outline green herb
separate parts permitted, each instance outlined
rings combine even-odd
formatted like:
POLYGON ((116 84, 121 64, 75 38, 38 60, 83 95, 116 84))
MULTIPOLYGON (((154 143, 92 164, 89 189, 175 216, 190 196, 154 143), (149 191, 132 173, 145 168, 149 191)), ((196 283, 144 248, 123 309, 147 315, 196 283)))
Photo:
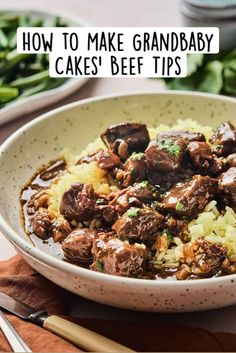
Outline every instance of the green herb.
POLYGON ((163 232, 164 235, 165 233, 169 242, 172 242, 174 238, 172 234, 166 229, 164 229, 163 232))
POLYGON ((236 49, 231 51, 221 52, 215 55, 211 54, 191 54, 187 56, 187 77, 183 78, 169 78, 163 79, 169 89, 180 90, 186 90, 206 92, 230 95, 236 95, 236 49))
POLYGON ((96 259, 95 267, 96 265, 96 269, 100 272, 103 272, 103 263, 101 261, 97 260, 96 259))
POLYGON ((180 202, 177 202, 175 208, 177 211, 182 211, 184 209, 184 205, 180 202))
POLYGON ((127 211, 127 216, 130 218, 134 218, 138 216, 139 210, 140 209, 134 208, 127 211))
POLYGON ((131 156, 128 158, 131 160, 142 160, 143 156, 144 158, 144 153, 140 152, 139 153, 133 152, 131 156))
POLYGON ((146 188, 149 184, 149 182, 147 181, 143 181, 139 183, 139 187, 142 188, 146 188))
POLYGON ((222 145, 214 145, 214 147, 216 150, 220 150, 222 147, 222 145))
POLYGON ((179 146, 172 141, 164 140, 160 140, 162 141, 158 141, 157 143, 160 149, 166 149, 171 156, 177 156, 181 153, 181 149, 180 146, 179 146))

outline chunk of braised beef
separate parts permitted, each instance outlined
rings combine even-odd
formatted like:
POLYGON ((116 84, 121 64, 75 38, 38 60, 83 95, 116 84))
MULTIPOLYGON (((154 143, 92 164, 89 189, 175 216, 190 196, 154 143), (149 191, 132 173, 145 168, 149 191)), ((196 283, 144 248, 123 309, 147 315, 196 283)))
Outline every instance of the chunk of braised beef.
POLYGON ((134 185, 120 191, 116 195, 111 202, 111 205, 113 205, 118 213, 123 213, 127 210, 132 206, 139 207, 143 207, 143 204, 150 204, 151 202, 156 200, 158 196, 157 194, 157 190, 146 181, 142 181, 144 182, 134 184, 134 185))
POLYGON ((62 242, 68 235, 72 230, 70 224, 63 216, 59 216, 58 218, 54 220, 51 226, 50 230, 50 234, 53 238, 54 242, 62 242))
POLYGON ((32 229, 33 233, 40 238, 44 240, 49 238, 51 236, 50 233, 50 228, 52 223, 51 220, 49 212, 46 208, 39 208, 35 213, 30 220, 30 222, 32 229))
POLYGON ((158 139, 180 138, 181 138, 188 142, 194 141, 205 142, 206 140, 204 134, 203 134, 199 132, 193 132, 178 130, 174 130, 170 131, 166 131, 158 133, 157 138, 158 139))
POLYGON ((162 215, 155 211, 151 208, 145 208, 141 209, 137 208, 131 208, 122 215, 115 223, 112 228, 116 233, 119 239, 125 240, 145 242, 146 241, 149 243, 155 241, 155 237, 158 231, 164 227, 165 219, 162 215))
POLYGON ((118 171, 116 175, 116 179, 121 182, 124 187, 129 187, 127 186, 132 185, 136 182, 139 182, 146 179, 146 166, 144 154, 140 152, 141 153, 133 153, 125 163, 124 166, 123 170, 118 171))
POLYGON ((236 167, 236 153, 232 153, 234 154, 230 154, 227 158, 227 162, 229 167, 236 167))
POLYGON ((184 280, 188 278, 199 278, 210 277, 224 274, 226 271, 230 271, 230 262, 227 256, 227 248, 221 245, 222 244, 212 243, 203 238, 198 238, 193 244, 189 243, 184 245, 183 251, 183 255, 182 264, 178 270, 175 274, 178 280, 184 280))
POLYGON ((91 253, 93 242, 97 235, 97 231, 86 228, 81 228, 83 229, 76 229, 71 232, 62 243, 62 249, 66 258, 74 260, 91 260, 92 258, 92 253, 91 253))
MULTIPOLYGON (((146 148, 150 140, 148 131, 146 125, 142 124, 134 123, 123 123, 111 126, 101 135, 101 137, 104 143, 114 152, 120 155, 118 149, 126 147, 120 147, 120 143, 123 141, 128 145, 129 155, 133 152, 143 152, 146 148), (115 144, 116 140, 121 140, 118 146, 115 144)), ((125 153, 120 153, 123 154, 125 153)))
POLYGON ((224 157, 219 157, 213 154, 213 158, 207 171, 208 175, 215 177, 216 177, 227 169, 229 166, 227 159, 224 157))
POLYGON ((190 234, 189 232, 187 223, 184 221, 170 216, 165 219, 165 230, 167 230, 170 235, 171 236, 175 237, 179 237, 183 242, 186 242, 190 240, 190 234))
POLYGON ((219 196, 223 204, 227 205, 231 207, 235 210, 236 210, 236 167, 231 167, 224 173, 219 177, 219 185, 218 183, 219 190, 219 196))
POLYGON ((210 140, 210 141, 212 145, 212 149, 215 154, 219 156, 226 156, 228 155, 236 152, 236 128, 229 122, 223 122, 216 130, 210 140))
POLYGON ((146 248, 144 244, 129 244, 128 242, 124 242, 119 239, 115 237, 110 238, 106 236, 104 237, 101 236, 93 242, 92 252, 94 260, 90 268, 90 269, 95 271, 102 272, 113 275, 129 277, 137 277, 143 275, 147 258, 147 252, 146 248))
POLYGON ((33 215, 39 208, 47 208, 48 204, 48 196, 47 192, 43 189, 43 190, 36 191, 31 197, 27 204, 27 211, 29 215, 33 215))
POLYGON ((111 224, 112 224, 117 220, 118 216, 117 212, 114 206, 112 205, 106 204, 108 205, 99 205, 97 208, 97 215, 99 214, 106 223, 111 224))
POLYGON ((118 155, 122 162, 126 161, 129 158, 131 154, 129 150, 129 146, 127 142, 126 141, 121 139, 116 139, 112 146, 112 151, 117 155, 118 155))
POLYGON ((170 190, 164 198, 161 204, 161 208, 163 212, 168 213, 179 216, 185 216, 189 218, 192 218, 196 216, 204 209, 208 202, 212 200, 215 196, 217 191, 217 180, 212 178, 208 176, 194 175, 190 181, 183 183, 178 184, 170 189, 170 190))
POLYGON ((187 166, 186 166, 176 172, 170 172, 164 173, 163 171, 159 171, 153 172, 148 173, 148 179, 151 184, 157 186, 161 186, 162 190, 168 191, 171 187, 177 183, 183 182, 189 179, 194 175, 194 171, 187 166))
POLYGON ((93 186, 91 184, 85 185, 81 183, 72 184, 70 188, 64 192, 61 199, 60 206, 60 213, 67 219, 71 221, 73 220, 78 221, 85 221, 91 219, 95 213, 96 203, 93 186))
POLYGON ((181 138, 166 139, 153 140, 149 143, 148 147, 145 152, 146 161, 147 165, 148 173, 150 174, 153 172, 163 172, 167 173, 179 170, 183 166, 184 156, 185 151, 187 146, 185 141, 181 138))
POLYGON ((206 171, 209 167, 213 158, 213 157, 210 146, 205 142, 193 141, 188 144, 187 148, 187 152, 190 158, 191 163, 194 168, 200 171, 206 171))
POLYGON ((111 171, 117 168, 121 167, 121 161, 119 157, 111 151, 100 151, 100 152, 96 154, 96 159, 98 166, 102 169, 109 171, 111 171))

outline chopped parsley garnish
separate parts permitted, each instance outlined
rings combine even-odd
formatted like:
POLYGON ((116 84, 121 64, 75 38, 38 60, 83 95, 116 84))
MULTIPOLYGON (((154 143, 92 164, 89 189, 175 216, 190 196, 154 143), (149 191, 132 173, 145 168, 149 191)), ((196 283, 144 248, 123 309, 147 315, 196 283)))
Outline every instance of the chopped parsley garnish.
POLYGON ((139 210, 140 209, 135 208, 137 209, 134 208, 129 210, 128 209, 127 216, 130 218, 134 218, 138 216, 139 210))
POLYGON ((172 234, 166 229, 164 229, 163 232, 164 235, 165 233, 169 242, 172 242, 174 238, 172 234))
POLYGON ((215 149, 218 150, 220 150, 222 147, 222 145, 218 145, 220 144, 216 145, 215 144, 215 149))
POLYGON ((171 141, 165 140, 161 140, 157 142, 157 144, 160 149, 166 149, 171 156, 178 156, 181 152, 181 150, 180 146, 171 141))
POLYGON ((184 209, 184 205, 180 202, 177 202, 175 208, 177 211, 182 211, 184 209))
POLYGON ((148 186, 149 182, 147 181, 143 181, 139 183, 139 187, 144 188, 148 186))
POLYGON ((144 154, 145 153, 139 152, 140 153, 133 152, 129 159, 132 160, 141 160, 143 158, 144 154))
POLYGON ((96 267, 99 272, 103 272, 103 263, 101 261, 97 260, 96 263, 96 267))

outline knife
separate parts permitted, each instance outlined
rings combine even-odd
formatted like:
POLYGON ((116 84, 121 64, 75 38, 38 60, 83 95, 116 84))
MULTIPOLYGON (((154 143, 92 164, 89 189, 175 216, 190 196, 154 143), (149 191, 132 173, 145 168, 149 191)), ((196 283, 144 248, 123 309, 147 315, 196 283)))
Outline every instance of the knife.
POLYGON ((57 335, 69 341, 79 347, 87 351, 93 352, 97 351, 106 352, 134 352, 134 351, 120 344, 94 332, 76 324, 62 318, 54 315, 50 315, 45 311, 36 311, 32 308, 20 302, 5 294, 0 292, 0 307, 5 310, 10 312, 16 315, 22 319, 30 322, 40 326, 57 335))
POLYGON ((32 352, 28 346, 26 344, 21 337, 14 328, 8 320, 3 314, 0 309, 0 328, 4 334, 14 352, 28 352, 28 353, 32 352))

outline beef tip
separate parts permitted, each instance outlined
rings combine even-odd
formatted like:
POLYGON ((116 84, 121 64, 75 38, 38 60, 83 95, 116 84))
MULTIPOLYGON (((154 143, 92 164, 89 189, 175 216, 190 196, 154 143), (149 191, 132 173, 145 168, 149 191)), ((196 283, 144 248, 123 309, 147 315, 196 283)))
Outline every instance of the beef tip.
POLYGON ((92 249, 93 242, 97 235, 96 231, 85 228, 81 229, 76 229, 69 234, 63 242, 62 245, 62 249, 64 253, 65 257, 74 260, 88 260, 92 259, 91 249, 92 249))
POLYGON ((185 216, 189 218, 193 218, 204 209, 208 202, 212 200, 215 196, 217 191, 217 180, 207 176, 195 175, 190 181, 183 183, 178 184, 170 189, 170 190, 164 198, 162 202, 161 207, 162 211, 168 213, 173 214, 179 216, 185 216))
POLYGON ((99 205, 97 209, 99 211, 97 211, 105 221, 105 222, 109 224, 113 224, 117 219, 118 217, 117 212, 114 206, 112 205, 99 205))
POLYGON ((181 138, 188 142, 195 141, 204 142, 206 141, 205 137, 202 133, 198 132, 193 132, 178 130, 174 130, 170 131, 161 132, 157 135, 157 139, 162 139, 177 138, 181 138))
POLYGON ((92 253, 94 258, 94 262, 90 267, 90 269, 95 271, 102 272, 113 275, 128 277, 136 277, 141 276, 144 272, 145 265, 147 257, 147 252, 146 248, 144 244, 130 244, 114 237, 109 239, 100 237, 95 240, 92 249, 92 253))
POLYGON ((183 169, 178 170, 177 172, 175 171, 164 173, 164 171, 155 171, 148 174, 148 179, 151 184, 156 186, 160 186, 167 191, 174 185, 179 182, 183 182, 189 179, 194 175, 194 171, 191 169, 186 165, 183 169))
POLYGON ((228 205, 234 209, 235 211, 236 209, 236 167, 231 167, 224 173, 219 177, 219 195, 224 204, 228 205))
POLYGON ((47 209, 45 208, 39 208, 35 213, 33 217, 31 218, 30 222, 32 229, 33 233, 40 238, 44 240, 49 238, 51 236, 50 233, 51 221, 49 213, 47 209))
POLYGON ((96 162, 98 166, 102 169, 109 171, 111 171, 119 167, 120 168, 122 164, 120 158, 111 151, 109 150, 98 149, 96 152, 87 155, 79 159, 76 165, 83 164, 81 163, 86 163, 88 164, 92 162, 96 162))
POLYGON ((144 182, 134 184, 134 185, 122 190, 118 192, 114 199, 111 201, 111 205, 113 205, 118 213, 123 213, 127 211, 131 206, 139 207, 143 207, 143 204, 150 204, 151 202, 156 200, 158 196, 156 188, 152 186, 147 182, 149 181, 142 181, 144 182))
POLYGON ((121 139, 116 139, 112 146, 112 151, 117 155, 120 157, 121 161, 124 161, 128 159, 131 153, 129 151, 129 146, 127 142, 121 139))
POLYGON ((132 185, 136 182, 139 182, 146 179, 146 165, 145 161, 144 154, 140 152, 141 153, 133 153, 129 159, 128 159, 124 165, 124 170, 121 170, 117 173, 116 178, 118 181, 122 180, 122 183, 124 187, 129 187, 127 186, 132 185))
POLYGON ((190 158, 193 167, 200 171, 208 169, 213 158, 210 146, 205 142, 193 141, 189 143, 187 148, 187 152, 190 158))
POLYGON ((236 167, 236 153, 232 153, 234 154, 230 154, 227 158, 227 162, 229 167, 236 167))
POLYGON ((85 185, 81 183, 74 183, 67 191, 66 190, 62 196, 60 204, 60 213, 67 219, 71 221, 73 220, 78 221, 85 221, 90 219, 94 216, 96 203, 94 192, 92 185, 85 185))
POLYGON ((150 140, 148 132, 146 125, 135 123, 123 123, 111 126, 101 135, 103 141, 109 148, 113 150, 114 144, 116 140, 124 141, 128 145, 129 153, 136 152, 143 152, 146 148, 150 140))
POLYGON ((213 154, 213 158, 207 171, 207 173, 211 176, 217 176, 223 172, 228 168, 228 164, 227 159, 223 157, 219 157, 213 154))
POLYGON ((29 201, 27 205, 27 211, 29 215, 33 215, 37 209, 38 210, 40 208, 47 208, 48 204, 48 195, 46 191, 45 190, 41 190, 33 194, 29 201))
POLYGON ((229 122, 224 122, 217 128, 210 141, 211 142, 213 146, 212 145, 213 152, 219 156, 227 156, 228 154, 235 153, 236 151, 236 128, 229 122))
POLYGON ((54 241, 56 242, 60 242, 64 240, 72 230, 70 224, 63 216, 59 216, 52 224, 50 229, 50 233, 53 238, 54 241))
POLYGON ((167 230, 170 235, 171 236, 175 237, 179 237, 183 242, 186 242, 190 240, 190 236, 187 223, 182 220, 177 219, 169 216, 169 217, 166 218, 165 223, 165 230, 167 230))
POLYGON ((111 171, 117 168, 121 167, 121 162, 120 158, 111 151, 99 151, 101 152, 97 153, 96 158, 97 163, 100 168, 109 171, 111 171))
POLYGON ((158 231, 163 228, 165 219, 162 215, 150 208, 145 208, 141 209, 137 208, 131 208, 119 218, 112 227, 112 228, 116 233, 119 239, 123 239, 133 241, 139 241, 143 242, 147 241, 150 242, 154 241, 158 231))
POLYGON ((154 140, 149 143, 148 147, 145 152, 146 161, 147 165, 148 173, 151 174, 152 172, 159 171, 167 173, 167 172, 171 172, 179 170, 182 166, 184 157, 184 153, 186 148, 186 143, 181 137, 176 139, 166 139, 154 140))

